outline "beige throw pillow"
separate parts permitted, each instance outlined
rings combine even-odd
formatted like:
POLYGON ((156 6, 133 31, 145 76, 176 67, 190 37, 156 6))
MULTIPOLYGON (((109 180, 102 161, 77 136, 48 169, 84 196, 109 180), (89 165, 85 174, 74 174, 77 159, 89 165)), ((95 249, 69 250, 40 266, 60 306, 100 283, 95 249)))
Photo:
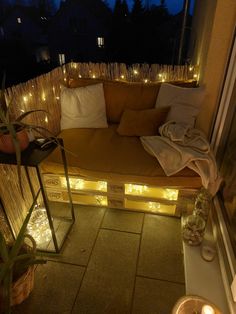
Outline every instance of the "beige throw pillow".
POLYGON ((155 107, 159 108, 167 106, 171 108, 168 115, 167 114, 166 122, 172 120, 176 122, 188 124, 193 127, 195 123, 196 118, 200 110, 201 104, 203 100, 204 94, 204 90, 202 87, 192 88, 187 88, 181 87, 166 83, 162 83, 156 101, 155 107))
POLYGON ((107 122, 105 101, 103 87, 103 83, 83 87, 73 88, 67 88, 62 85, 61 94, 61 129, 80 128, 104 128, 108 127, 107 122))
POLYGON ((132 110, 128 109, 123 112, 120 123, 117 129, 118 134, 126 136, 149 136, 158 134, 158 129, 164 122, 166 118, 169 108, 165 106, 164 108, 141 110, 132 110))

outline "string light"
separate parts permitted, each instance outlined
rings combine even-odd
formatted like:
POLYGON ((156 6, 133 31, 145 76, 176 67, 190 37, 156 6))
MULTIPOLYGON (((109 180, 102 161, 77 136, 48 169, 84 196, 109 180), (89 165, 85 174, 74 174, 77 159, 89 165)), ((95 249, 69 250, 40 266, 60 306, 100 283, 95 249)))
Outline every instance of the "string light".
POLYGON ((45 208, 39 208, 37 205, 36 208, 33 212, 30 220, 28 224, 27 229, 28 233, 35 239, 37 245, 41 245, 50 241, 52 237, 50 228, 48 220, 47 213, 45 208))
POLYGON ((161 206, 161 204, 157 202, 148 202, 148 206, 150 210, 159 210, 161 206))
POLYGON ((45 120, 45 122, 48 123, 48 117, 46 115, 45 120))
POLYGON ((144 79, 144 83, 147 83, 148 81, 148 79, 144 79))
POLYGON ((124 79, 126 77, 123 75, 121 75, 121 79, 124 79))
POLYGON ((125 187, 125 191, 126 189, 125 193, 128 194, 142 194, 147 191, 148 191, 148 187, 145 185, 138 185, 130 184, 126 184, 125 187))
POLYGON ((107 206, 107 198, 104 196, 100 195, 96 195, 95 197, 97 204, 104 206, 107 206))
POLYGON ((26 104, 28 100, 27 96, 23 96, 23 100, 26 104))
POLYGON ((95 73, 94 75, 93 73, 92 78, 96 78, 95 73))
POLYGON ((79 74, 79 78, 82 78, 82 76, 83 75, 79 74))
POLYGON ((173 189, 165 189, 164 192, 164 198, 170 200, 177 200, 178 198, 178 192, 180 191, 173 189))
POLYGON ((98 181, 98 190, 103 191, 107 191, 107 182, 103 181, 98 181))
MULTIPOLYGON (((71 188, 75 189, 80 190, 84 189, 85 181, 83 179, 77 178, 69 178, 69 183, 71 187, 71 188)), ((67 187, 67 182, 65 177, 60 177, 62 187, 67 187)))
POLYGON ((193 70, 193 66, 189 66, 189 71, 192 72, 193 70))
POLYGON ((132 72, 136 75, 138 74, 138 71, 136 69, 132 72))
POLYGON ((46 97, 44 91, 42 94, 42 100, 45 101, 46 101, 46 97))

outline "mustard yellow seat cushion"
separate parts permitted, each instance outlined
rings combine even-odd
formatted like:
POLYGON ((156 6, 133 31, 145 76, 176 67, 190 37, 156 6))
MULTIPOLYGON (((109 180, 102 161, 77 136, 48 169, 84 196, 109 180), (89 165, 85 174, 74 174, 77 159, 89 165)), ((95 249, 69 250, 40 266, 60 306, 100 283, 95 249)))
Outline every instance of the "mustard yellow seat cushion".
MULTIPOLYGON (((65 148, 74 154, 66 153, 69 171, 70 175, 78 175, 94 179, 104 180, 116 182, 126 182, 164 186, 195 187, 201 187, 201 182, 200 177, 193 171, 187 168, 173 176, 167 177, 158 162, 156 158, 148 154, 144 149, 138 137, 132 137, 120 136, 117 132, 117 125, 111 125, 105 129, 67 129, 62 131, 59 136, 63 139, 65 148)), ((41 165, 43 172, 52 173, 63 173, 62 162, 58 147, 41 165)))

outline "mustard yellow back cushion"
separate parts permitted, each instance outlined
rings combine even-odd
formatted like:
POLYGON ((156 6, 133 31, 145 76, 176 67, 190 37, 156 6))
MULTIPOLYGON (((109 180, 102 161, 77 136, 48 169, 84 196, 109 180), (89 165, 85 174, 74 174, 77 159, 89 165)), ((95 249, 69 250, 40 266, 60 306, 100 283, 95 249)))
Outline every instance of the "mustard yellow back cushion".
POLYGON ((108 81, 104 81, 96 79, 74 79, 69 81, 69 86, 73 88, 103 82, 104 89, 105 103, 106 101, 107 120, 111 123, 119 123, 123 112, 126 109, 137 110, 141 110, 154 108, 158 92, 160 87, 159 83, 155 84, 135 83, 124 82, 108 81))
MULTIPOLYGON (((113 123, 119 123, 122 115, 125 109, 137 110, 141 110, 150 109, 155 107, 156 100, 161 84, 160 82, 156 83, 147 83, 149 84, 135 82, 107 81, 109 80, 95 79, 86 78, 84 79, 73 79, 69 80, 69 87, 73 88, 83 86, 100 83, 103 83, 104 90, 104 94, 106 105, 106 110, 107 118, 108 122, 113 123)), ((182 82, 171 82, 172 84, 185 87, 194 87, 196 84, 196 82, 182 82)))

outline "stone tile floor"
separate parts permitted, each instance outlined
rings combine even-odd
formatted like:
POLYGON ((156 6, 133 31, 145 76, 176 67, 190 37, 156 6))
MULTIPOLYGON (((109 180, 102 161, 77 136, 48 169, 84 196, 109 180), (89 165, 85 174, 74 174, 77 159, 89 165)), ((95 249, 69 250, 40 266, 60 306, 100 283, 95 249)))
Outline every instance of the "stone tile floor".
POLYGON ((35 314, 39 313, 48 314, 86 314, 99 313, 124 314, 128 313, 147 314, 170 314, 173 306, 177 299, 185 294, 185 286, 180 223, 178 218, 133 212, 75 205, 76 221, 66 241, 60 256, 50 258, 47 264, 38 266, 36 271, 35 286, 29 298, 20 305, 14 307, 12 313, 35 314))

